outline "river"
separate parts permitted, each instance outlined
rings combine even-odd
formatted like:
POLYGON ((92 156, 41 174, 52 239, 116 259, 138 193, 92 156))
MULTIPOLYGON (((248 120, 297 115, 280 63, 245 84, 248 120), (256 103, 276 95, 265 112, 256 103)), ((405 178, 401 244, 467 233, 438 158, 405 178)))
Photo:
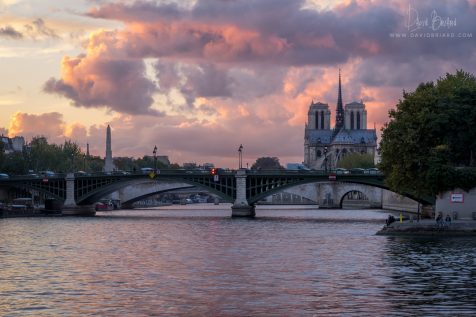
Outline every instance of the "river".
POLYGON ((187 205, 144 210, 126 210, 98 213, 97 217, 18 218, 0 219, 0 316, 465 316, 476 314, 476 240, 472 238, 420 238, 375 236, 375 232, 383 226, 388 213, 371 210, 317 210, 301 207, 274 207, 258 208, 256 219, 231 219, 229 205, 187 205))

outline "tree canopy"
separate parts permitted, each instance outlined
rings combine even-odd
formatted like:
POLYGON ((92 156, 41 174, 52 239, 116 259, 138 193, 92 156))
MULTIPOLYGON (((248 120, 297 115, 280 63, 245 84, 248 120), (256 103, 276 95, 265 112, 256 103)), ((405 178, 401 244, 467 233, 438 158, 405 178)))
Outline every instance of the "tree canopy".
MULTIPOLYGON (((49 144, 45 136, 36 136, 24 148, 22 152, 13 152, 8 154, 4 153, 3 142, 0 142, 0 172, 5 172, 13 174, 26 174, 29 170, 36 171, 50 170, 56 172, 64 172, 84 170, 90 172, 99 172, 103 170, 104 166, 104 160, 98 156, 88 156, 82 152, 79 145, 71 141, 65 141, 62 145, 53 144, 49 144)), ((154 167, 154 158, 151 156, 143 156, 145 157, 136 159, 125 157, 118 157, 114 158, 114 163, 117 169, 124 170, 138 170, 143 167, 154 167)), ((166 166, 163 162, 157 161, 157 168, 171 168, 174 166, 166 166)))
POLYGON ((418 196, 425 195, 435 195, 443 191, 458 187, 468 190, 476 185, 476 173, 474 167, 474 157, 476 153, 476 78, 471 74, 460 70, 453 74, 446 74, 444 78, 440 78, 435 82, 421 83, 414 92, 404 92, 403 97, 394 109, 389 112, 390 121, 383 128, 381 144, 381 160, 380 169, 386 174, 386 181, 391 188, 398 192, 407 192, 418 196))
POLYGON ((279 161, 279 158, 275 157, 261 157, 256 160, 256 161, 251 167, 251 169, 268 170, 272 170, 283 169, 279 161))
POLYGON ((352 169, 353 168, 371 168, 375 166, 374 163, 374 159, 372 155, 367 153, 361 154, 362 153, 353 152, 355 153, 350 153, 337 162, 337 167, 340 168, 352 169))

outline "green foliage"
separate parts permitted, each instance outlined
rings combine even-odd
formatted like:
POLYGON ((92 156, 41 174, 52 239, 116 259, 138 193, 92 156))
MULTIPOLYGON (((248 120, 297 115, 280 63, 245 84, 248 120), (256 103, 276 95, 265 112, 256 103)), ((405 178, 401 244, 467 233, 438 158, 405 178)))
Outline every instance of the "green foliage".
POLYGON ((171 163, 168 168, 171 169, 179 169, 180 167, 180 165, 176 163, 171 163))
POLYGON ((3 164, 2 172, 5 172, 11 174, 24 174, 27 170, 26 160, 24 158, 23 154, 20 152, 14 152, 6 155, 3 164))
POLYGON ((0 142, 0 171, 4 170, 3 169, 4 161, 5 161, 4 144, 1 140, 0 142))
POLYGON ((251 167, 251 169, 262 170, 271 170, 284 169, 284 167, 280 165, 279 159, 276 157, 261 157, 256 160, 256 161, 251 167))
POLYGON ((414 92, 403 92, 403 99, 398 102, 396 109, 389 111, 390 122, 383 128, 381 147, 382 162, 379 167, 386 174, 386 182, 394 191, 411 193, 417 196, 428 195, 434 196, 440 192, 457 187, 471 188, 476 185, 474 174, 471 169, 458 167, 471 167, 474 163, 473 155, 476 151, 476 80, 473 75, 460 70, 453 74, 448 74, 443 78, 439 78, 436 83, 431 82, 420 84, 414 92))
POLYGON ((91 156, 86 158, 86 167, 84 170, 87 172, 99 172, 103 171, 104 167, 104 159, 103 159, 98 156, 91 156))
POLYGON ((114 163, 114 166, 119 170, 128 171, 132 171, 134 167, 134 159, 130 157, 117 157, 113 159, 114 163))
POLYGON ((355 152, 353 153, 346 154, 345 157, 338 161, 337 166, 339 168, 351 169, 354 168, 371 168, 375 166, 374 163, 373 155, 366 153, 363 154, 355 152))
MULTIPOLYGON (((146 167, 151 167, 153 168, 155 163, 154 161, 154 157, 152 156, 146 155, 141 158, 138 158, 138 159, 134 161, 134 166, 138 169, 146 167)), ((160 169, 164 169, 169 167, 159 161, 157 161, 157 168, 160 169)))
MULTIPOLYGON (((8 154, 3 154, 3 143, 0 141, 0 171, 12 174, 26 174, 30 170, 37 171, 50 170, 56 172, 66 172, 82 170, 88 172, 101 172, 104 167, 104 159, 98 156, 86 156, 86 154, 81 152, 79 145, 71 141, 65 141, 63 145, 49 144, 45 136, 37 136, 26 146, 23 152, 16 152, 8 154)), ((114 158, 114 163, 117 169, 128 171, 139 170, 143 167, 154 167, 154 158, 151 156, 145 156, 142 158, 136 159, 128 157, 122 157, 114 158)), ((161 169, 170 168, 179 168, 178 164, 168 166, 157 160, 157 168, 161 169)))

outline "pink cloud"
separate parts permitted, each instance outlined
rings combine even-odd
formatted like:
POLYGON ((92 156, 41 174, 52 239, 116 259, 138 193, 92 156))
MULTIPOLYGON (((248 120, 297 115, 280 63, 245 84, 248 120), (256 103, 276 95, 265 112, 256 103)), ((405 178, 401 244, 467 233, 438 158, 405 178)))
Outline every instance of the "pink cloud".
POLYGON ((55 112, 42 114, 38 115, 18 112, 10 119, 10 124, 8 129, 10 137, 17 136, 24 136, 27 140, 40 135, 49 137, 54 142, 61 138, 63 135, 64 124, 63 117, 60 113, 55 112))
POLYGON ((44 86, 44 91, 50 93, 56 93, 68 98, 77 106, 86 107, 106 107, 112 110, 125 113, 158 115, 160 113, 151 108, 152 104, 152 98, 151 96, 155 89, 154 84, 144 77, 145 67, 141 60, 134 60, 115 58, 103 58, 102 55, 88 55, 75 58, 64 57, 62 63, 62 79, 57 80, 52 78, 47 81, 44 86))
MULTIPOLYGON (((348 1, 328 11, 303 10, 304 1, 290 0, 270 0, 226 1, 199 0, 190 7, 146 1, 103 4, 89 11, 89 17, 118 20, 124 23, 124 28, 114 31, 100 31, 90 36, 85 54, 63 58, 61 77, 49 79, 43 90, 65 97, 78 107, 102 107, 120 114, 113 121, 114 154, 136 156, 149 153, 155 144, 174 161, 211 161, 230 166, 235 163, 236 145, 242 143, 246 145, 245 157, 249 160, 261 155, 278 156, 290 161, 302 161, 303 130, 311 100, 329 103, 333 114, 336 100, 338 67, 343 69, 344 103, 362 99, 367 104, 369 127, 382 125, 387 119, 388 110, 397 103, 403 89, 412 89, 422 81, 434 80, 445 73, 459 67, 475 73, 476 51, 472 40, 394 39, 389 33, 405 30, 405 7, 394 1, 348 1), (145 59, 154 59, 151 69, 156 77, 146 76, 145 59)), ((474 2, 460 1, 453 6, 437 3, 436 8, 440 12, 459 16, 461 30, 476 29, 474 2)), ((104 126, 94 126, 87 129, 94 150, 103 155, 104 126)), ((435 2, 423 1, 417 5, 422 9, 433 8, 435 2)), ((84 130, 78 129, 78 137, 84 134, 84 130)))

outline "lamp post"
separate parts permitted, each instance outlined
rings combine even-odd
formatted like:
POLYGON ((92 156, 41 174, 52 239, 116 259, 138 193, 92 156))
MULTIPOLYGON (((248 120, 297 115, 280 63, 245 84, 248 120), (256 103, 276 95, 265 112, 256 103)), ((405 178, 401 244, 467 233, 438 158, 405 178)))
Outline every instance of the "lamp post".
POLYGON ((239 169, 242 169, 242 158, 243 146, 241 143, 238 149, 239 161, 239 169))
POLYGON ((74 173, 74 153, 75 152, 71 153, 71 173, 74 173))
POLYGON ((327 146, 324 147, 324 151, 325 161, 324 159, 325 167, 325 172, 327 175, 327 154, 328 150, 327 146))
POLYGON ((157 173, 157 146, 154 146, 153 152, 154 162, 154 172, 157 173))

